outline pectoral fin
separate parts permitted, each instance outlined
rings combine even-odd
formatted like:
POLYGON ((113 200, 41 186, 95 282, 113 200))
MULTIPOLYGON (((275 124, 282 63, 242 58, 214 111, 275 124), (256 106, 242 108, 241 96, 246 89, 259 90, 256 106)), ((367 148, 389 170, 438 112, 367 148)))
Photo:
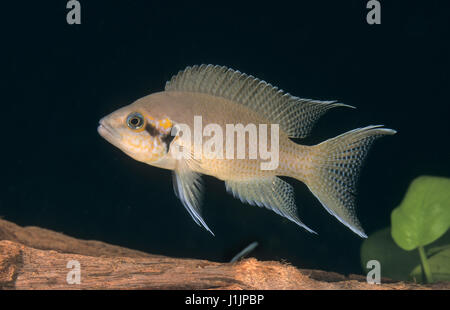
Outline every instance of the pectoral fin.
POLYGON ((314 231, 301 222, 297 215, 297 209, 295 204, 294 193, 292 186, 277 177, 271 177, 269 178, 242 180, 237 181, 233 180, 226 180, 226 188, 234 197, 239 198, 242 202, 261 207, 265 207, 290 220, 312 233, 316 233, 314 231))
POLYGON ((201 174, 197 173, 190 169, 188 164, 184 161, 180 161, 173 173, 173 184, 175 193, 194 220, 199 226, 202 226, 213 235, 215 234, 210 229, 201 216, 201 208, 203 189, 203 185, 201 177, 201 174))

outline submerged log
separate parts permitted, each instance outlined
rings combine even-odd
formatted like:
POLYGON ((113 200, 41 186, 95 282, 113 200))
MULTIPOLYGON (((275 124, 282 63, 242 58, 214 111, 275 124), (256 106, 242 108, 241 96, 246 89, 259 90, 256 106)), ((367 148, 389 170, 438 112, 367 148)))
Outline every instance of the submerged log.
POLYGON ((221 263, 195 259, 181 259, 149 254, 97 241, 89 241, 76 239, 63 234, 36 227, 21 227, 10 222, 0 219, 0 289, 434 289, 450 289, 450 283, 427 285, 420 285, 412 283, 385 281, 380 285, 369 285, 363 276, 354 275, 346 276, 331 272, 296 268, 288 264, 272 261, 261 261, 251 258, 234 263, 221 263))

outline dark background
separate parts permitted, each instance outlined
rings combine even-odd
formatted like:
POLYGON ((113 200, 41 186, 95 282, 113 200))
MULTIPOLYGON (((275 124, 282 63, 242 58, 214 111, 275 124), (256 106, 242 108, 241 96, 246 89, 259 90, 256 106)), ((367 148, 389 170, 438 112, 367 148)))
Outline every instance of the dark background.
POLYGON ((2 151, 0 199, 0 216, 21 225, 32 225, 52 229, 78 238, 99 240, 156 254, 226 261, 251 242, 258 241, 260 246, 251 254, 259 259, 287 261, 299 267, 324 269, 345 273, 360 273, 359 251, 362 240, 325 211, 303 184, 293 179, 301 219, 320 235, 312 235, 270 211, 246 205, 226 194, 223 182, 205 176, 207 191, 203 214, 216 237, 196 225, 173 193, 170 172, 134 161, 101 138, 96 131, 98 119, 114 110, 150 93, 162 90, 166 81, 174 74, 188 65, 207 63, 225 65, 265 80, 297 96, 324 100, 337 99, 358 109, 334 109, 320 120, 305 144, 314 144, 352 129, 372 124, 383 124, 398 131, 397 135, 381 139, 375 143, 363 168, 358 189, 358 216, 368 234, 390 225, 390 213, 400 202, 411 180, 421 174, 450 176, 449 126, 450 22, 448 1, 381 1, 381 25, 367 25, 366 20, 366 1, 347 1, 243 2, 238 5, 212 1, 208 4, 146 1, 80 1, 82 25, 67 25, 66 20, 66 1, 34 1, 2 4, 2 59, 6 62, 2 69, 2 151))

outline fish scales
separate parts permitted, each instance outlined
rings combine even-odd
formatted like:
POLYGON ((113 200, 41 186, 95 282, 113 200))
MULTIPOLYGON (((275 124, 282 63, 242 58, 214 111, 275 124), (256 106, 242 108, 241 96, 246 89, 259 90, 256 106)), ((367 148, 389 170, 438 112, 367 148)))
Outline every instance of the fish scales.
MULTIPOLYGON (((154 115, 158 118, 163 118, 167 115, 166 108, 167 104, 171 106, 177 111, 182 111, 182 113, 176 113, 172 114, 172 120, 176 123, 183 123, 194 129, 194 116, 202 115, 202 120, 204 125, 212 123, 220 126, 225 134, 227 124, 241 124, 245 126, 249 124, 270 124, 270 122, 262 116, 246 107, 220 97, 215 97, 207 94, 183 92, 161 92, 142 99, 136 102, 136 109, 141 109, 147 113, 154 115)), ((239 160, 229 159, 208 159, 206 158, 201 160, 201 166, 198 172, 204 173, 205 172, 221 180, 240 178, 251 178, 267 176, 272 176, 274 172, 260 169, 260 165, 261 159, 249 159, 247 158, 239 160)), ((285 132, 280 130, 279 138, 280 158, 280 164, 275 173, 281 175, 293 177, 297 174, 298 167, 308 164, 308 147, 296 144, 291 141, 285 132), (295 157, 303 153, 306 162, 291 160, 295 157)), ((246 138, 245 143, 245 153, 248 154, 250 141, 246 138)), ((268 131, 268 149, 271 146, 270 141, 271 135, 268 131)), ((236 149, 237 139, 234 139, 234 149, 236 149)), ((223 145, 224 151, 226 147, 226 142, 224 138, 223 145)), ((205 142, 209 137, 202 137, 205 142)))

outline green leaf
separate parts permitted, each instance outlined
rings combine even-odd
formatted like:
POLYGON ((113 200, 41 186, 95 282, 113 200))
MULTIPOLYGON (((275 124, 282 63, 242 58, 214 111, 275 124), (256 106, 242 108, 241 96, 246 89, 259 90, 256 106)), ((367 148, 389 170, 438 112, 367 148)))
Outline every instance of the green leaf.
MULTIPOLYGON (((429 249, 426 251, 427 257, 430 257, 438 253, 439 252, 446 250, 450 250, 450 243, 442 246, 433 247, 429 249)), ((444 238, 441 238, 437 241, 439 241, 444 238)), ((450 234, 446 234, 445 236, 450 235, 450 234)), ((434 246, 434 243, 433 244, 434 246)))
POLYGON ((392 228, 391 232, 393 238, 398 245, 405 250, 413 250, 420 246, 424 246, 434 241, 444 234, 450 226, 450 179, 442 177, 422 176, 413 180, 400 206, 393 210, 391 216, 392 228))
POLYGON ((379 260, 381 267, 381 276, 393 279, 406 281, 410 279, 409 275, 412 269, 420 263, 419 255, 417 251, 405 251, 398 247, 392 238, 390 228, 385 228, 369 236, 369 238, 364 241, 361 248, 361 261, 363 269, 366 273, 369 271, 366 267, 368 261, 373 260, 379 260))
MULTIPOLYGON (((410 275, 412 270, 421 263, 418 251, 406 251, 402 249, 396 244, 392 238, 390 228, 388 227, 371 234, 368 239, 365 239, 361 248, 361 262, 363 270, 367 273, 369 271, 366 267, 367 262, 371 260, 379 260, 381 267, 381 276, 397 280, 407 281, 411 279, 410 275)), ((439 252, 450 248, 450 229, 446 234, 425 248, 426 252, 429 257, 439 252)), ((420 278, 416 277, 416 279, 422 279, 420 278)))
MULTIPOLYGON (((429 263, 434 282, 439 282, 450 281, 450 245, 443 250, 432 256, 428 259, 428 263, 429 263)), ((419 265, 415 267, 412 271, 409 278, 418 282, 423 282, 423 276, 422 267, 419 263, 419 265)))

